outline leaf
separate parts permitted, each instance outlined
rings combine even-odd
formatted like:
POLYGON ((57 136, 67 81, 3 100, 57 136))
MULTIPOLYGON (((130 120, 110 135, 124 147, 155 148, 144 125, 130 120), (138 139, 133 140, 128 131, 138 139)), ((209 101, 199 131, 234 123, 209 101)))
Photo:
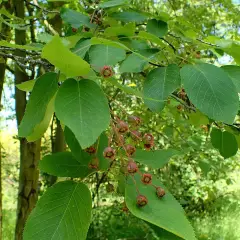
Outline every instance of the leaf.
POLYGON ((133 158, 138 162, 146 165, 152 168, 161 168, 165 166, 167 164, 171 157, 175 156, 176 155, 180 155, 182 154, 178 151, 174 149, 166 149, 151 151, 147 151, 139 149, 138 148, 133 158))
POLYGON ((108 145, 108 138, 105 133, 102 133, 98 140, 97 141, 97 152, 96 154, 99 160, 99 169, 103 171, 107 170, 108 169, 110 164, 109 160, 103 157, 103 154, 104 150, 108 145))
POLYGON ((160 111, 164 108, 165 104, 165 101, 168 97, 176 88, 180 87, 180 75, 178 66, 173 64, 171 64, 166 67, 157 68, 151 71, 148 75, 144 82, 143 88, 144 98, 151 98, 159 100, 157 101, 153 101, 145 99, 145 104, 153 111, 160 111))
POLYGON ((123 5, 129 4, 129 0, 111 0, 113 1, 109 1, 99 4, 100 9, 101 8, 106 8, 115 7, 123 5))
POLYGON ((110 116, 108 104, 107 100, 103 92, 99 86, 94 82, 90 80, 83 80, 77 81, 73 79, 67 79, 61 86, 56 97, 55 110, 58 119, 71 129, 83 149, 93 144, 101 133, 108 127, 110 120, 110 116))
POLYGON ((236 88, 235 86, 227 74, 222 69, 210 64, 203 63, 192 66, 190 65, 185 65, 181 70, 181 76, 184 87, 188 96, 190 100, 200 111, 208 116, 208 117, 218 121, 222 121, 226 123, 232 124, 237 113, 238 109, 238 104, 239 100, 236 88))
POLYGON ((156 44, 162 47, 165 47, 165 45, 162 41, 162 40, 158 38, 158 37, 150 33, 144 31, 140 31, 138 35, 137 36, 138 38, 147 40, 156 44))
POLYGON ((72 50, 73 53, 74 51, 74 53, 82 58, 84 58, 87 52, 91 46, 91 43, 89 39, 81 39, 72 50))
POLYGON ((100 45, 100 44, 113 47, 123 49, 130 51, 131 51, 130 49, 123 44, 122 43, 109 40, 108 39, 100 38, 93 37, 92 39, 91 37, 91 44, 94 45, 100 45))
POLYGON ((106 65, 112 66, 121 61, 125 59, 126 55, 125 51, 123 49, 117 48, 110 46, 102 45, 98 44, 100 45, 95 45, 90 48, 89 53, 90 62, 94 67, 98 67, 98 68, 102 67, 106 65))
POLYGON ((209 123, 209 119, 203 114, 199 111, 197 110, 196 112, 192 112, 188 114, 190 123, 197 127, 200 127, 202 125, 207 125, 209 123))
POLYGON ((90 17, 74 10, 67 8, 62 8, 61 13, 61 17, 64 22, 68 23, 74 28, 80 28, 81 26, 85 26, 91 28, 97 27, 96 26, 96 25, 90 22, 90 17))
POLYGON ((187 240, 196 240, 193 228, 187 219, 185 215, 184 211, 181 206, 178 202, 164 186, 157 180, 153 176, 153 184, 157 186, 161 186, 165 190, 166 194, 161 200, 156 195, 154 188, 151 186, 142 184, 139 175, 135 174, 134 177, 137 185, 129 176, 126 184, 125 195, 125 199, 127 206, 132 214, 139 218, 151 223, 187 240), (136 184, 141 195, 145 195, 148 199, 148 204, 141 208, 137 207, 136 202, 137 193, 136 189, 136 184))
MULTIPOLYGON (((140 57, 134 53, 132 53, 123 61, 120 67, 120 71, 121 73, 128 72, 137 73, 142 71, 146 64, 148 64, 148 61, 140 57)), ((146 49, 138 52, 145 57, 150 60, 149 61, 160 51, 157 49, 146 49)))
POLYGON ((30 80, 25 82, 24 82, 20 84, 17 84, 16 87, 20 90, 28 92, 32 91, 33 88, 36 81, 34 80, 30 80))
POLYGON ((51 119, 53 113, 53 109, 47 109, 50 103, 56 93, 58 89, 58 83, 57 74, 51 72, 43 75, 35 81, 35 84, 29 100, 27 104, 25 113, 23 118, 20 124, 18 133, 20 137, 27 137, 34 133, 34 135, 38 134, 37 138, 40 138, 43 133, 45 132, 51 119), (44 132, 41 126, 41 122, 44 120, 46 115, 49 117, 45 120, 48 122, 44 125, 44 132), (49 113, 46 111, 49 110, 49 113))
POLYGON ((239 66, 231 65, 226 65, 221 67, 229 76, 231 78, 237 89, 238 93, 240 93, 240 68, 239 66))
POLYGON ((126 22, 124 23, 131 22, 135 22, 137 23, 142 22, 147 19, 147 18, 148 17, 143 14, 137 12, 131 11, 132 12, 125 11, 123 12, 114 13, 110 16, 113 18, 119 21, 126 22))
POLYGON ((220 153, 225 159, 233 156, 237 153, 238 149, 238 145, 237 141, 235 137, 232 133, 226 131, 222 132, 222 131, 216 128, 213 128, 210 135, 211 135, 211 140, 213 147, 218 149, 220 153))
POLYGON ((22 49, 35 51, 39 51, 42 50, 38 47, 35 47, 27 45, 24 45, 12 44, 4 40, 1 40, 0 42, 0 46, 12 48, 18 49, 22 49))
POLYGON ((54 65, 61 71, 66 75, 69 77, 73 77, 77 76, 86 75, 90 70, 90 65, 85 61, 78 56, 72 53, 68 48, 63 45, 59 36, 54 36, 52 40, 47 44, 44 47, 42 51, 42 58, 43 58, 47 59, 50 63, 54 65))
POLYGON ((127 24, 123 26, 111 27, 106 28, 104 32, 105 36, 133 36, 135 33, 135 24, 131 23, 127 24))
POLYGON ((61 177, 86 178, 84 177, 86 177, 94 171, 88 168, 88 164, 91 158, 91 156, 89 155, 80 161, 76 161, 78 160, 69 152, 59 152, 49 155, 47 155, 40 161, 39 166, 40 170, 51 175, 61 177))
POLYGON ((147 32, 148 32, 155 35, 155 36, 159 37, 163 37, 168 31, 168 24, 165 22, 161 20, 152 19, 147 22, 147 27, 146 25, 147 32))
POLYGON ((31 213, 26 224, 23 235, 24 240, 57 240, 61 239, 70 240, 86 239, 88 230, 91 220, 91 209, 92 203, 90 191, 84 183, 69 181, 63 181, 65 182, 60 182, 49 188, 47 190, 38 202, 35 208, 31 213))

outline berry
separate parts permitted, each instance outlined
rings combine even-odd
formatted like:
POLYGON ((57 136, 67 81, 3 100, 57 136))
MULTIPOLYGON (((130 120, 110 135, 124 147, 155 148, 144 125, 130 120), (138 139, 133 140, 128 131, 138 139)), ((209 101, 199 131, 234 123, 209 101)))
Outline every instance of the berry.
POLYGON ((146 133, 143 138, 144 143, 149 144, 154 143, 154 138, 152 134, 148 133, 146 133))
POLYGON ((127 168, 128 173, 133 174, 137 172, 138 171, 138 167, 136 163, 137 162, 135 162, 132 160, 131 159, 128 163, 127 168))
POLYGON ((137 206, 141 207, 145 207, 143 206, 147 205, 148 201, 147 197, 143 195, 138 195, 137 198, 137 206))
POLYGON ((120 134, 126 134, 124 133, 128 132, 129 128, 128 129, 128 124, 127 123, 123 121, 119 121, 117 125, 117 129, 120 134))
POLYGON ((75 32, 73 33, 77 32, 78 29, 76 28, 72 28, 72 32, 75 32))
POLYGON ((178 97, 183 100, 186 100, 186 97, 187 95, 184 89, 181 89, 178 93, 178 97))
POLYGON ((139 131, 135 130, 133 131, 131 131, 131 136, 134 141, 137 141, 141 139, 141 133, 139 131))
POLYGON ((128 118, 128 122, 133 126, 137 127, 138 126, 141 124, 141 119, 139 117, 135 116, 129 116, 128 118))
POLYGON ((121 146, 125 144, 125 140, 123 136, 121 135, 115 135, 115 137, 114 138, 117 145, 117 146, 121 146))
POLYGON ((152 180, 152 175, 147 173, 146 173, 144 174, 143 174, 141 179, 142 183, 147 184, 151 184, 152 180))
POLYGON ((208 130, 208 126, 206 125, 201 125, 201 127, 207 134, 208 130))
POLYGON ((90 154, 95 154, 96 152, 96 148, 93 146, 91 146, 87 148, 86 149, 85 151, 90 154))
POLYGON ((128 212, 129 210, 125 202, 123 202, 122 205, 122 211, 124 212, 128 212))
POLYGON ((181 104, 180 103, 177 107, 177 109, 179 112, 183 110, 183 108, 181 104))
POLYGON ((160 187, 157 187, 156 190, 156 195, 159 197, 157 198, 161 198, 166 194, 164 189, 160 187))
POLYGON ((144 148, 148 151, 152 150, 150 149, 155 145, 152 143, 148 143, 150 144, 144 144, 144 148))
POLYGON ((104 150, 103 154, 104 158, 110 159, 113 160, 115 159, 115 150, 111 147, 106 147, 104 150))
POLYGON ((125 149, 128 155, 131 156, 136 152, 136 148, 133 146, 129 144, 125 146, 125 149))
POLYGON ((114 190, 114 188, 113 184, 108 183, 106 186, 106 190, 109 194, 109 192, 113 192, 114 190))
POLYGON ((99 159, 96 157, 92 159, 91 160, 88 165, 89 168, 92 169, 98 169, 99 165, 99 159))
POLYGON ((104 66, 100 71, 101 76, 105 77, 103 78, 108 78, 113 76, 114 74, 113 70, 111 66, 104 66))

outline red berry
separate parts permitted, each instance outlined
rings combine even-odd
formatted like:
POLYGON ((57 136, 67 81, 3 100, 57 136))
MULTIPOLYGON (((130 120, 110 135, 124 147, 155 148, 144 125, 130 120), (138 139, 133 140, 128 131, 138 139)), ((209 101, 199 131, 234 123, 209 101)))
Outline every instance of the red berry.
POLYGON ((137 162, 135 162, 132 160, 131 159, 128 163, 127 169, 128 173, 133 174, 137 172, 138 171, 138 167, 136 163, 137 162))
POLYGON ((105 158, 113 160, 115 159, 115 150, 111 147, 106 147, 104 150, 103 155, 105 158))
POLYGON ((166 194, 164 189, 160 187, 157 187, 156 190, 156 195, 160 198, 161 198, 166 194))
POLYGON ((108 78, 113 76, 114 74, 113 70, 111 66, 104 66, 100 71, 101 76, 105 77, 103 78, 108 78))
POLYGON ((130 116, 128 117, 128 121, 132 126, 136 126, 136 127, 140 125, 141 123, 141 119, 139 117, 135 116, 130 116))
POLYGON ((146 144, 153 144, 154 142, 154 138, 152 134, 148 133, 146 133, 143 138, 143 142, 146 144))
POLYGON ((75 32, 73 33, 77 32, 78 29, 76 28, 72 28, 72 32, 75 32))
POLYGON ((91 146, 87 148, 86 147, 85 151, 90 154, 95 154, 96 152, 96 148, 93 146, 91 146))
POLYGON ((142 183, 147 184, 151 184, 152 180, 152 175, 147 173, 146 173, 144 174, 143 174, 141 179, 142 183))
POLYGON ((145 207, 143 206, 147 205, 148 201, 147 197, 143 195, 138 195, 137 198, 137 206, 141 207, 145 207))
POLYGON ((133 140, 137 141, 141 139, 141 133, 139 131, 135 130, 133 131, 131 131, 131 136, 133 140))
POLYGON ((124 133, 128 132, 129 128, 128 129, 128 124, 127 123, 123 121, 119 121, 117 125, 117 129, 120 134, 124 134, 124 133))
POLYGON ((144 144, 144 148, 148 151, 152 149, 151 148, 155 145, 152 143, 148 143, 150 144, 144 144))
POLYGON ((136 152, 136 148, 133 146, 129 144, 125 146, 125 149, 128 155, 131 156, 136 152))
POLYGON ((92 159, 91 160, 88 165, 89 168, 92 169, 98 169, 99 165, 99 160, 97 157, 92 159))

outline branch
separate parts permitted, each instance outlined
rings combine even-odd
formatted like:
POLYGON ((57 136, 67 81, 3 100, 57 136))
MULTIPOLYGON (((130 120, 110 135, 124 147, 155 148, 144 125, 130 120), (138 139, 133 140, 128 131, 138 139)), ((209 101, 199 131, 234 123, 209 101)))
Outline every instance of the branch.
POLYGON ((159 38, 165 42, 173 49, 174 53, 176 53, 176 48, 169 42, 165 39, 163 38, 159 38))
POLYGON ((217 47, 221 47, 219 45, 213 44, 205 41, 198 38, 195 40, 197 40, 202 43, 205 44, 209 45, 210 46, 217 47))
POLYGON ((195 112, 196 112, 196 108, 188 105, 188 104, 173 94, 171 94, 172 99, 173 98, 183 105, 187 108, 194 111, 195 112))
POLYGON ((31 6, 36 8, 42 11, 42 12, 47 14, 52 13, 60 14, 60 12, 58 11, 54 11, 48 10, 44 8, 43 8, 37 4, 29 2, 30 1, 25 0, 26 4, 27 5, 31 5, 31 6))

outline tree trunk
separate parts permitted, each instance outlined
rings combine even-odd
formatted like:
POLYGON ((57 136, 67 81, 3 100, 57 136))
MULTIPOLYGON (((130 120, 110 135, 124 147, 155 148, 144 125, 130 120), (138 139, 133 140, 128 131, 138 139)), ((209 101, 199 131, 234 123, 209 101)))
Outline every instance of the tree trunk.
MULTIPOLYGON (((15 232, 15 240, 22 240, 22 235, 25 223, 31 211, 34 207, 37 201, 38 197, 38 180, 39 174, 38 167, 38 163, 40 159, 40 140, 32 143, 28 143, 26 139, 20 139, 20 163, 19 184, 18 195, 17 212, 17 216, 15 232)), ((26 93, 15 88, 15 98, 17 123, 19 125, 23 117, 25 110, 27 101, 26 98, 26 93)), ((15 84, 19 84, 25 81, 29 80, 27 75, 24 69, 20 69, 16 63, 15 68, 15 84)), ((24 0, 14 0, 15 15, 20 18, 24 18, 24 0)), ((26 44, 26 30, 15 30, 15 43, 22 45, 26 44)), ((22 51, 16 50, 15 54, 19 56, 25 57, 25 53, 22 51)))

